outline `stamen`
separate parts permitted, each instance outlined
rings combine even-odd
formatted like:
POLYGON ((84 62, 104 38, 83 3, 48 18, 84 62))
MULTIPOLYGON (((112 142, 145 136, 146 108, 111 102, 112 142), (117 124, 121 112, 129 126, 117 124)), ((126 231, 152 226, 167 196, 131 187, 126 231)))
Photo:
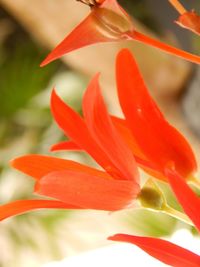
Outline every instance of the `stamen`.
POLYGON ((185 13, 186 11, 187 13, 187 11, 179 1, 180 0, 168 0, 170 3, 181 15, 185 13))

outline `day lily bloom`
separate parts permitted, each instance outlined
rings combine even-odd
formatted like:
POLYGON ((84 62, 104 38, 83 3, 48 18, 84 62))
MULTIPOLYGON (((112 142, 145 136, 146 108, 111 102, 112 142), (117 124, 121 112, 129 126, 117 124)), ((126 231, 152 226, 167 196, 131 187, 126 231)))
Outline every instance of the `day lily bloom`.
POLYGON ((180 15, 177 20, 178 21, 175 21, 178 25, 191 31, 199 35, 200 35, 200 17, 194 10, 188 11, 186 10, 178 0, 169 0, 169 1, 175 8, 180 14, 180 15))
MULTIPOLYGON (((136 160, 140 167, 156 178, 166 181, 168 181, 164 173, 165 166, 174 166, 174 168, 188 180, 196 170, 197 166, 196 160, 192 150, 186 139, 171 125, 166 120, 150 95, 146 87, 137 65, 131 53, 127 49, 123 49, 117 56, 116 67, 116 76, 118 91, 118 96, 121 107, 125 117, 125 120, 114 117, 112 117, 112 121, 126 143, 133 153, 136 160)), ((53 146, 51 150, 77 150, 82 148, 70 141, 67 141, 53 146)))
POLYGON ((113 42, 125 40, 135 40, 149 45, 165 51, 166 52, 177 56, 198 64, 200 63, 200 57, 195 55, 191 54, 145 35, 139 32, 135 28, 134 23, 129 15, 125 11, 115 0, 95 1, 88 0, 81 1, 91 6, 91 11, 89 15, 66 37, 47 57, 42 63, 41 66, 43 66, 71 51, 90 45, 98 43, 109 42, 113 42))
MULTIPOLYGON (((186 249, 172 243, 168 241, 150 237, 135 236, 123 234, 117 234, 109 238, 111 240, 131 243, 139 247, 150 255, 161 261, 166 264, 176 267, 200 267, 200 256, 186 249)), ((200 231, 200 217, 199 213, 200 207, 200 199, 191 189, 184 180, 178 173, 173 170, 167 169, 166 171, 166 175, 173 190, 178 200, 185 212, 193 222, 197 229, 200 231)))
POLYGON ((31 155, 23 156, 12 161, 12 166, 17 169, 31 176, 36 180, 35 191, 37 194, 55 199, 56 200, 26 200, 14 202, 0 207, 0 219, 35 209, 44 208, 87 209, 92 209, 114 211, 134 206, 134 201, 140 192, 139 175, 135 160, 131 151, 115 128, 105 106, 100 90, 98 79, 98 75, 96 75, 89 85, 83 99, 83 107, 84 119, 61 100, 53 90, 51 101, 51 107, 54 118, 63 131, 79 146, 89 153, 105 171, 100 170, 75 162, 58 158, 40 155, 31 155))

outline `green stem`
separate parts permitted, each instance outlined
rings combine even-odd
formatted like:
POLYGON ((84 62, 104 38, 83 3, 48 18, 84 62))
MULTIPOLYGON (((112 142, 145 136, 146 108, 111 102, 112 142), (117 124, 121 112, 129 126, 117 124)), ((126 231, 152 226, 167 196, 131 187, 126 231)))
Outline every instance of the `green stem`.
MULTIPOLYGON (((170 215, 171 216, 188 224, 193 226, 192 222, 187 215, 169 206, 163 193, 158 186, 152 179, 148 179, 147 181, 141 190, 139 195, 138 196, 138 200, 141 206, 142 207, 151 210, 155 212, 159 212, 170 215)), ((190 181, 194 180, 194 178, 191 178, 190 181)), ((195 179, 196 183, 197 182, 196 180, 198 179, 195 179)), ((199 184, 200 186, 200 181, 199 184)))

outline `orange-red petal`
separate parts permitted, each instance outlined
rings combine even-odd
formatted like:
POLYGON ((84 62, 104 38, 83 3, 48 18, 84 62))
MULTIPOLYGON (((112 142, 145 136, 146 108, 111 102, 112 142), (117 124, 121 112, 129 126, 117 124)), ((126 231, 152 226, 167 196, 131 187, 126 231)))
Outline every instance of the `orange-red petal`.
POLYGON ((156 104, 150 96, 139 71, 136 63, 130 52, 126 48, 118 54, 116 66, 117 80, 119 101, 127 122, 134 137, 140 148, 147 158, 151 162, 162 172, 164 172, 164 168, 168 165, 176 164, 175 165, 176 170, 186 177, 197 169, 197 165, 193 152, 185 138, 172 126, 167 122, 161 113, 156 104))
POLYGON ((56 94, 54 90, 51 99, 51 108, 54 118, 59 126, 60 126, 68 137, 84 150, 88 152, 103 168, 107 169, 108 166, 112 166, 113 165, 109 158, 107 156, 102 150, 96 142, 96 141, 91 135, 87 127, 85 122, 79 114, 78 114, 61 100, 56 94))
POLYGON ((147 159, 141 150, 136 141, 135 141, 133 136, 130 130, 127 125, 125 120, 123 119, 117 118, 119 117, 111 116, 112 122, 123 139, 131 150, 134 155, 138 157, 143 159, 147 159))
MULTIPOLYGON (((152 163, 148 162, 144 155, 142 153, 140 149, 135 141, 131 132, 127 126, 124 120, 113 116, 111 116, 112 122, 117 129, 117 130, 120 134, 122 138, 134 155, 134 157, 139 167, 140 167, 146 172, 152 176, 157 178, 158 179, 162 180, 166 180, 166 177, 160 172, 155 167, 152 163)), ((72 141, 68 140, 54 145, 52 146, 51 151, 66 150, 80 151, 83 149, 80 147, 72 141)))
POLYGON ((135 245, 139 247, 150 255, 164 263, 174 267, 196 267, 200 266, 200 256, 190 251, 172 243, 167 241, 156 238, 135 236, 123 234, 117 234, 113 236, 108 238, 110 240, 123 242, 127 242, 135 245))
POLYGON ((191 31, 199 35, 200 35, 200 17, 194 10, 183 13, 181 16, 180 15, 176 22, 178 25, 191 31))
POLYGON ((127 125, 126 121, 122 119, 112 116, 112 121, 115 126, 123 139, 131 150, 134 155, 136 161, 140 168, 141 168, 146 172, 152 176, 158 179, 163 180, 165 181, 166 179, 165 175, 158 170, 155 165, 148 161, 148 160, 141 150, 141 149, 138 145, 131 132, 127 125))
POLYGON ((40 65, 43 66, 71 51, 78 49, 82 47, 97 43, 115 41, 126 38, 122 35, 129 30, 132 30, 133 26, 130 17, 126 13, 118 4, 116 0, 105 0, 102 4, 93 7, 89 15, 58 45, 47 57, 40 65))
POLYGON ((30 176, 31 176, 36 179, 39 179, 51 172, 57 171, 68 170, 89 173, 87 174, 103 177, 109 179, 110 179, 110 176, 106 173, 104 172, 76 162, 70 160, 47 156, 41 155, 27 155, 14 159, 11 163, 12 167, 30 176))
POLYGON ((13 216, 28 212, 35 210, 42 209, 81 209, 81 208, 74 205, 64 203, 59 201, 53 200, 44 200, 35 199, 31 200, 19 200, 0 206, 0 221, 8 218, 13 216))
POLYGON ((109 41, 111 40, 107 38, 98 31, 95 24, 94 23, 94 19, 92 15, 91 14, 79 24, 58 46, 57 45, 54 49, 45 59, 41 64, 41 67, 46 65, 56 59, 59 58, 65 54, 82 47, 97 43, 109 41))
POLYGON ((56 172, 50 173, 38 181, 36 185, 35 191, 40 194, 46 196, 55 198, 63 202, 69 203, 73 205, 88 209, 106 210, 111 211, 119 210, 125 208, 131 204, 136 197, 138 193, 137 187, 135 191, 135 184, 133 181, 129 181, 109 179, 105 179, 105 178, 74 171, 60 171, 56 172))
POLYGON ((172 170, 168 169, 166 169, 166 175, 169 180, 169 182, 176 196, 178 201, 181 205, 185 212, 190 218, 193 222, 199 231, 200 231, 200 199, 192 190, 178 173, 172 170))
POLYGON ((74 142, 70 140, 66 140, 68 141, 65 141, 52 145, 50 150, 53 152, 53 151, 66 150, 76 150, 74 151, 78 150, 79 151, 83 149, 74 142))
MULTIPOLYGON (((137 183, 139 183, 139 175, 137 167, 135 160, 131 151, 116 130, 108 113, 102 96, 100 90, 98 79, 99 75, 96 75, 90 83, 84 96, 83 101, 83 110, 85 121, 91 134, 101 148, 105 153, 112 163, 112 166, 109 166, 105 169, 114 177, 120 179, 133 180, 137 183)), ((139 191, 139 185, 138 188, 139 191)))

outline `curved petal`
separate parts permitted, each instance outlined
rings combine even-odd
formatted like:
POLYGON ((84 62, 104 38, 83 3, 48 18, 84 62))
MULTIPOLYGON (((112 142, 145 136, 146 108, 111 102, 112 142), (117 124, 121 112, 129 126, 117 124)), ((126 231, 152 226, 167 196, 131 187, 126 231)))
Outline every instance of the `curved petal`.
POLYGON ((105 153, 102 150, 96 142, 96 141, 91 135, 86 125, 84 120, 72 109, 67 105, 56 95, 55 91, 53 91, 51 101, 51 108, 54 118, 59 126, 61 127, 68 137, 84 150, 88 152, 104 169, 112 168, 112 163, 105 153))
POLYGON ((122 119, 112 116, 112 121, 114 125, 117 129, 123 139, 131 150, 134 155, 136 161, 140 168, 142 168, 145 172, 154 177, 160 180, 166 181, 166 179, 165 175, 158 170, 160 169, 156 169, 156 166, 148 161, 148 160, 141 150, 133 136, 130 130, 127 125, 126 121, 122 119))
POLYGON ((117 41, 124 38, 122 34, 133 28, 132 22, 130 18, 126 13, 118 4, 116 0, 105 0, 102 4, 93 7, 91 13, 54 49, 41 64, 41 66, 45 66, 45 65, 69 52, 80 48, 86 46, 97 43, 108 42, 113 41, 117 41))
POLYGON ((98 31, 97 27, 94 22, 94 19, 92 14, 91 14, 79 24, 59 45, 55 47, 51 53, 47 56, 40 66, 42 67, 59 58, 65 54, 77 49, 93 44, 102 42, 106 42, 110 41, 110 39, 106 37, 99 31, 98 31))
POLYGON ((111 117, 112 121, 113 125, 114 125, 121 136, 131 150, 133 154, 139 158, 141 158, 147 160, 146 156, 145 156, 135 140, 130 130, 127 125, 125 120, 123 119, 118 118, 118 117, 113 116, 111 117))
POLYGON ((113 211, 122 209, 130 205, 136 197, 138 192, 137 187, 135 191, 135 183, 131 181, 108 179, 96 176, 74 171, 59 171, 48 174, 37 182, 35 190, 39 194, 55 198, 63 202, 70 203, 73 205, 82 207, 83 208, 92 209, 113 211))
POLYGON ((193 222, 199 231, 200 233, 200 199, 192 190, 178 173, 172 170, 166 169, 166 175, 169 180, 169 182, 178 200, 185 212, 190 218, 193 222))
POLYGON ((148 91, 140 74, 136 63, 130 52, 126 49, 124 49, 118 54, 116 68, 118 91, 119 101, 127 122, 134 137, 142 151, 151 163, 152 162, 162 172, 164 172, 164 168, 168 165, 175 163, 175 168, 185 177, 195 171, 197 167, 195 157, 186 139, 173 127, 167 122, 149 94, 148 91))
POLYGON ((88 174, 106 178, 106 179, 110 179, 111 178, 108 174, 104 172, 90 167, 70 160, 62 159, 54 157, 47 156, 41 155, 26 155, 15 159, 11 161, 11 165, 16 169, 36 179, 39 179, 51 172, 66 170, 77 171, 88 173, 88 174))
POLYGON ((127 242, 135 245, 139 247, 150 255, 164 263, 174 267, 196 267, 200 266, 200 256, 199 256, 192 252, 179 246, 167 241, 156 238, 146 237, 133 236, 124 234, 117 234, 113 236, 108 238, 110 240, 123 242, 127 242))
MULTIPOLYGON (((143 169, 145 172, 154 177, 161 180, 166 180, 166 177, 160 172, 156 169, 154 165, 149 162, 141 157, 141 158, 134 154, 135 150, 135 146, 132 136, 130 132, 128 128, 125 129, 121 131, 127 132, 127 137, 125 132, 124 136, 122 132, 121 135, 124 140, 132 151, 132 152, 134 155, 135 160, 139 167, 143 169), (130 137, 129 134, 129 132, 130 133, 130 137)), ((82 148, 81 148, 72 141, 66 141, 59 143, 52 146, 51 151, 67 150, 79 151, 83 151, 82 148)), ((119 132, 120 132, 120 128, 116 127, 119 132)), ((116 126, 115 123, 114 121, 114 125, 116 126)))
MULTIPOLYGON (((114 177, 120 179, 123 175, 123 179, 129 180, 133 180, 137 183, 139 183, 139 175, 136 163, 132 153, 126 145, 126 144, 120 136, 113 124, 111 119, 108 113, 102 96, 100 92, 99 82, 98 81, 99 75, 96 75, 90 83, 84 95, 83 102, 83 111, 85 120, 89 130, 91 134, 105 153, 115 167, 114 173, 108 169, 105 169, 114 177)), ((139 185, 138 188, 139 191, 139 185)))
POLYGON ((72 150, 76 151, 76 150, 80 151, 83 149, 74 142, 70 140, 66 140, 68 141, 65 141, 55 144, 52 146, 51 147, 50 151, 54 152, 52 151, 67 150, 72 150))
POLYGON ((35 210, 42 209, 80 209, 82 208, 73 205, 64 203, 59 201, 51 200, 44 200, 35 199, 31 200, 19 200, 0 206, 0 221, 8 218, 13 216, 28 212, 35 210))

